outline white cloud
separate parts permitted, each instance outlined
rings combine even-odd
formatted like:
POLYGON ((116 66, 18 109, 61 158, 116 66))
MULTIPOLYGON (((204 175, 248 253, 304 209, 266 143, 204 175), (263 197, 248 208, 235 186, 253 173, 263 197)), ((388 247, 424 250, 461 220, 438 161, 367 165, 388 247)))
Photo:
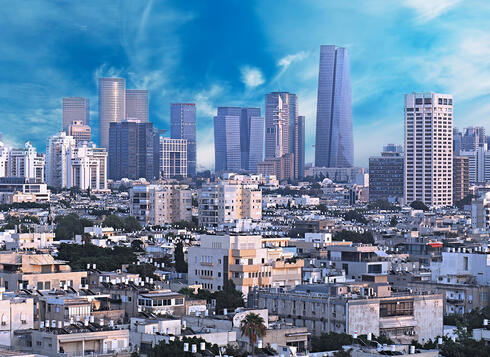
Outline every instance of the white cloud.
POLYGON ((197 160, 198 170, 207 169, 214 170, 214 160, 215 156, 214 149, 214 126, 197 130, 197 140, 198 144, 197 153, 197 160))
POLYGON ((310 53, 303 51, 302 51, 295 54, 290 54, 282 58, 278 61, 278 66, 282 67, 285 69, 289 67, 292 63, 301 61, 308 57, 310 53))
POLYGON ((414 10, 418 15, 416 21, 420 23, 424 23, 436 18, 445 13, 458 4, 462 0, 404 0, 404 5, 414 10))
POLYGON ((252 67, 248 66, 244 66, 240 69, 241 73, 241 80, 245 85, 248 89, 254 88, 261 85, 265 82, 262 72, 257 68, 252 67))

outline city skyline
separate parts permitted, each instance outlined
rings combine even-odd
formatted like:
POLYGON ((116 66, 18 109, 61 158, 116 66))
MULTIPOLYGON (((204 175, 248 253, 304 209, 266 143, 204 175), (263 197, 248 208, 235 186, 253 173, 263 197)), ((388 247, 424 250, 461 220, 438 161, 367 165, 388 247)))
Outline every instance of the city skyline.
POLYGON ((42 148, 46 137, 57 132, 61 118, 61 101, 63 97, 77 96, 89 98, 91 104, 91 123, 97 139, 97 78, 114 75, 128 78, 127 88, 147 88, 150 93, 150 120, 159 128, 169 128, 169 103, 179 101, 196 103, 198 127, 198 168, 212 168, 214 164, 212 119, 219 105, 263 107, 263 95, 271 91, 286 90, 297 94, 301 101, 301 113, 306 119, 306 162, 312 162, 316 111, 316 92, 319 49, 320 44, 334 44, 348 48, 351 55, 351 69, 355 150, 355 165, 367 167, 367 157, 377 154, 386 141, 401 143, 403 139, 403 93, 433 91, 453 94, 458 103, 454 126, 460 127, 484 125, 490 114, 488 103, 490 89, 486 80, 490 75, 484 59, 488 57, 488 25, 480 19, 487 10, 483 1, 462 2, 458 1, 442 2, 437 1, 424 5, 414 2, 406 2, 388 7, 379 2, 344 4, 311 3, 301 8, 301 14, 309 17, 309 23, 296 29, 286 25, 298 15, 285 4, 279 8, 273 2, 266 2, 244 9, 239 4, 219 3, 205 6, 197 3, 189 8, 171 8, 153 3, 144 4, 96 5, 105 7, 96 11, 94 4, 70 4, 67 18, 58 16, 64 9, 55 4, 46 4, 38 9, 19 4, 7 9, 3 26, 15 29, 18 36, 14 42, 5 35, 6 59, 16 57, 16 68, 4 71, 2 80, 6 85, 3 91, 3 120, 17 124, 2 128, 4 139, 11 146, 20 147, 29 139, 37 148, 42 148), (228 40, 221 28, 230 28, 230 23, 215 14, 219 11, 239 11, 241 16, 235 21, 257 25, 245 27, 250 36, 240 44, 228 40), (10 23, 8 10, 36 20, 36 33, 46 39, 40 48, 28 24, 10 23), (200 62, 193 60, 202 47, 190 39, 198 32, 214 40, 218 51, 200 53, 200 62), (266 20, 265 14, 276 10, 285 18, 284 25, 266 20), (24 52, 18 44, 32 44, 36 56, 17 58, 24 52), (156 30, 164 35, 171 40, 162 41, 149 35, 156 30), (286 29, 291 31, 287 41, 275 35, 286 29), (50 32, 52 20, 61 31, 50 32), (162 22, 159 16, 164 12, 169 14, 162 22), (82 53, 87 55, 83 62, 78 59, 82 53), (49 53, 63 53, 56 59, 49 53), (238 54, 235 61, 229 61, 230 56, 238 54), (130 14, 133 21, 124 20, 130 14), (202 30, 203 22, 210 26, 202 30))

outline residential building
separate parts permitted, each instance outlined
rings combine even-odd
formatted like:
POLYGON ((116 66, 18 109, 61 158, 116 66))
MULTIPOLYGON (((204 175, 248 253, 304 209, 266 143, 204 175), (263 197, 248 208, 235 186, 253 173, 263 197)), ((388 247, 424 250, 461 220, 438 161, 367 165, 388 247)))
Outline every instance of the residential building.
POLYGON ((76 146, 69 147, 66 154, 67 167, 66 188, 76 187, 83 190, 103 191, 107 189, 107 152, 105 148, 97 148, 94 143, 82 142, 76 146))
POLYGON ((451 206, 453 202, 453 101, 452 95, 432 93, 414 93, 405 95, 405 202, 410 203, 416 200, 424 202, 427 206, 451 206))
POLYGON ((80 121, 73 121, 68 127, 67 134, 75 139, 75 143, 78 145, 80 143, 86 142, 90 142, 91 140, 91 130, 90 126, 80 121))
POLYGON ((473 229, 479 229, 484 231, 490 229, 490 192, 484 192, 478 197, 472 199, 471 208, 471 225, 473 229))
POLYGON ((329 179, 336 183, 351 183, 355 184, 364 185, 365 178, 366 172, 364 168, 360 167, 338 168, 312 167, 306 170, 306 176, 320 177, 329 179))
POLYGON ((455 156, 459 156, 463 146, 462 142, 463 140, 462 132, 459 131, 458 128, 454 127, 453 132, 453 152, 455 156))
POLYGON ((122 122, 126 117, 126 104, 125 106, 126 98, 126 82, 124 78, 99 78, 98 86, 99 94, 99 146, 105 148, 109 148, 109 135, 110 123, 115 122, 115 123, 122 122))
POLYGON ((138 120, 142 122, 149 122, 149 99, 148 90, 134 89, 126 89, 125 94, 125 118, 127 119, 138 120))
POLYGON ((317 105, 315 159, 315 167, 354 167, 354 154, 351 95, 350 72, 349 55, 347 49, 331 45, 321 45, 320 50, 317 105))
POLYGON ((9 237, 5 237, 5 249, 8 251, 15 251, 31 249, 46 249, 51 247, 54 240, 55 234, 53 233, 14 233, 9 235, 9 237))
POLYGON ((255 296, 249 298, 249 302, 254 303, 256 308, 267 308, 271 314, 277 315, 283 321, 298 327, 306 326, 313 335, 319 335, 324 332, 331 332, 362 335, 371 333, 376 336, 384 335, 398 343, 409 344, 413 339, 421 343, 442 335, 443 331, 443 299, 441 294, 407 294, 393 295, 387 289, 384 296, 375 295, 374 288, 388 286, 386 282, 373 282, 300 285, 291 291, 276 291, 272 289, 255 292, 255 296))
POLYGON ((3 142, 0 141, 0 177, 7 177, 8 175, 8 161, 10 148, 5 146, 3 142))
POLYGON ((34 299, 29 297, 11 296, 4 294, 5 290, 4 288, 0 288, 0 315, 1 319, 0 332, 0 344, 3 346, 13 347, 17 345, 16 340, 16 334, 21 330, 34 329, 34 299))
POLYGON ((50 186, 61 188, 68 187, 68 161, 67 159, 69 151, 75 147, 75 139, 61 130, 58 134, 48 138, 46 148, 46 183, 50 186))
POLYGON ((469 193, 469 157, 465 156, 454 156, 453 161, 453 202, 456 202, 465 198, 469 193))
POLYGON ((474 151, 479 147, 483 147, 486 143, 485 127, 469 127, 464 129, 464 134, 462 135, 461 150, 464 151, 474 151))
POLYGON ((26 142, 23 149, 8 149, 7 177, 21 177, 29 179, 33 179, 38 182, 44 182, 45 170, 45 159, 44 155, 37 153, 36 149, 30 142, 26 142))
POLYGON ((187 140, 183 139, 173 139, 160 137, 160 177, 164 179, 179 178, 186 178, 188 166, 187 157, 187 148, 188 150, 187 140))
POLYGON ((62 99, 62 130, 67 132, 68 128, 74 121, 79 122, 83 125, 90 126, 90 102, 88 98, 78 97, 67 97, 62 99))
POLYGON ((383 151, 380 156, 372 157, 369 158, 369 201, 374 202, 379 200, 398 201, 400 202, 404 197, 404 160, 402 147, 390 144, 383 148, 383 151))
POLYGON ((187 172, 188 176, 192 177, 196 176, 196 108, 194 103, 173 103, 171 106, 171 126, 170 135, 171 139, 183 139, 187 140, 187 159, 188 165, 187 172))
POLYGON ((478 146, 475 150, 467 151, 462 150, 459 155, 468 158, 468 170, 469 184, 472 185, 479 184, 483 184, 490 181, 490 151, 487 150, 487 145, 486 143, 482 146, 478 146))
POLYGON ((4 287, 6 291, 14 291, 20 289, 27 289, 48 290, 65 285, 78 288, 86 282, 87 272, 83 271, 78 272, 72 271, 69 265, 64 261, 56 260, 49 254, 41 254, 10 252, 3 252, 0 256, 0 285, 4 287))
POLYGON ((130 193, 130 214, 146 224, 153 225, 161 225, 175 223, 181 221, 192 221, 192 200, 191 191, 186 186, 172 185, 136 185, 131 188, 130 193))
POLYGON ((263 161, 258 163, 257 168, 258 166, 257 172, 262 175, 275 176, 281 181, 294 179, 295 175, 295 158, 294 154, 285 154, 278 158, 267 158, 263 161))
POLYGON ((155 131, 152 123, 146 123, 134 120, 127 120, 120 122, 110 122, 108 159, 109 163, 109 179, 118 180, 123 178, 136 179, 142 178, 151 179, 159 177, 159 136, 155 131))
POLYGON ((203 185, 198 194, 199 208, 199 224, 206 227, 216 227, 221 224, 232 222, 241 219, 251 219, 260 220, 262 217, 262 191, 255 185, 248 185, 238 181, 228 180, 230 181, 222 181, 203 185))
POLYGON ((191 246, 188 250, 188 281, 192 284, 202 284, 204 289, 215 291, 223 289, 224 283, 230 279, 235 283, 237 289, 246 294, 255 286, 268 287, 293 287, 301 282, 301 270, 304 263, 302 259, 292 259, 294 254, 283 248, 262 248, 262 236, 232 235, 200 235, 200 246, 191 246))
POLYGON ((39 182, 35 179, 31 179, 22 177, 0 177, 0 199, 2 203, 27 202, 49 202, 50 198, 50 190, 47 189, 47 184, 39 182))

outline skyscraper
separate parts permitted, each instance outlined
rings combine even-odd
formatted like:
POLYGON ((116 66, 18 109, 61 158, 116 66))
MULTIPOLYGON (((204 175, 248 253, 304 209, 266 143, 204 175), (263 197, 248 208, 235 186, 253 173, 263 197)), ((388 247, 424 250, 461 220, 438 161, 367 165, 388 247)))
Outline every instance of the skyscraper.
POLYGON ((160 175, 162 179, 181 178, 187 178, 187 141, 184 139, 173 139, 160 137, 160 148, 159 146, 160 154, 160 175))
POLYGON ((296 116, 296 122, 294 128, 294 136, 293 140, 294 150, 295 170, 297 178, 301 179, 304 178, 305 162, 305 116, 296 116))
POLYGON ((173 139, 187 139, 187 158, 188 168, 187 172, 188 176, 193 177, 196 175, 196 108, 194 103, 173 103, 171 106, 171 122, 170 137, 173 139))
POLYGON ((148 90, 132 89, 126 89, 125 95, 126 107, 126 118, 132 120, 134 119, 139 120, 142 122, 149 122, 149 103, 148 90))
POLYGON ((424 202, 427 206, 452 206, 453 192, 453 99, 451 95, 434 93, 414 93, 405 95, 405 202, 410 203, 416 200, 424 202))
POLYGON ((126 98, 126 84, 124 78, 99 78, 99 147, 108 148, 109 144, 109 131, 110 123, 115 122, 122 122, 126 117, 125 106, 126 98))
POLYGON ((469 157, 465 156, 454 156, 453 161, 453 201, 456 202, 465 198, 469 193, 469 157))
POLYGON ((91 141, 91 130, 90 126, 86 125, 81 122, 77 121, 73 121, 68 127, 68 131, 65 131, 68 135, 73 137, 74 138, 77 145, 82 142, 87 142, 87 143, 91 141))
POLYGON ((78 97, 68 97, 62 99, 62 130, 67 131, 70 124, 74 121, 81 122, 86 125, 90 125, 90 107, 88 98, 78 97))
POLYGON ((293 153, 292 137, 294 136, 291 128, 294 128, 296 118, 298 114, 297 103, 297 98, 296 94, 285 92, 273 92, 266 95, 265 100, 265 125, 266 129, 265 138, 265 158, 279 158, 285 154, 293 153))
POLYGON ((383 149, 381 156, 371 157, 369 159, 369 201, 374 202, 380 200, 397 201, 401 202, 404 197, 404 159, 402 147, 392 144, 388 144, 383 149))
POLYGON ((260 108, 241 108, 240 131, 241 163, 241 169, 256 173, 257 171, 257 163, 263 160, 264 130, 264 118, 261 117, 260 108))
POLYGON ((240 132, 242 108, 236 107, 218 107, 217 114, 214 118, 214 133, 215 155, 215 170, 217 173, 228 172, 236 172, 241 171, 242 167, 241 150, 240 132))
POLYGON ((321 45, 320 50, 320 56, 317 103, 316 137, 315 152, 315 167, 352 167, 354 163, 351 94, 350 78, 349 55, 347 49, 331 45, 321 45))
POLYGON ((111 179, 118 180, 122 178, 136 179, 145 178, 149 180, 159 177, 159 136, 155 131, 152 123, 143 123, 136 120, 128 120, 121 122, 113 122, 110 124, 109 139, 109 153, 108 157, 109 165, 109 176, 111 179))
POLYGON ((68 179, 68 160, 67 162, 68 153, 71 149, 76 147, 75 140, 72 136, 68 136, 65 132, 61 131, 59 133, 47 139, 46 152, 46 183, 50 186, 61 188, 68 187, 67 177, 68 179))
POLYGON ((479 147, 483 147, 486 143, 485 127, 469 127, 464 129, 464 135, 462 136, 461 151, 471 151, 475 150, 479 147))

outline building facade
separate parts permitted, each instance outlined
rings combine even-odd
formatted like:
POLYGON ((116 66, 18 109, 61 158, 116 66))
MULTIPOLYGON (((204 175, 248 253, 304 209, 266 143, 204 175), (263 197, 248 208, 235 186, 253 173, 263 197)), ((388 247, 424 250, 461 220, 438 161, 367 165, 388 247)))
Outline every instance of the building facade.
POLYGON ((80 143, 87 142, 87 143, 91 141, 91 130, 90 126, 80 121, 73 121, 68 127, 67 134, 75 139, 75 143, 78 145, 80 143))
POLYGON ((125 111, 126 119, 138 120, 142 122, 149 122, 149 99, 148 90, 134 89, 126 89, 125 94, 125 103, 126 107, 125 111))
POLYGON ((103 191, 107 189, 107 152, 105 148, 98 148, 92 143, 83 142, 78 145, 69 148, 67 152, 67 171, 66 186, 67 188, 76 187, 83 190, 103 191))
POLYGON ((183 139, 173 139, 160 137, 160 177, 164 179, 179 178, 186 178, 188 166, 187 157, 187 140, 183 139))
POLYGON ((46 161, 44 155, 37 153, 36 149, 30 142, 26 142, 23 149, 13 149, 2 147, 5 152, 1 155, 7 158, 6 170, 6 177, 21 177, 29 179, 33 179, 38 182, 44 182, 45 178, 45 163, 46 161))
POLYGON ((331 45, 321 45, 320 50, 320 58, 318 84, 317 107, 316 133, 315 154, 315 167, 354 167, 354 161, 351 94, 349 55, 347 49, 331 45))
POLYGON ((416 200, 424 202, 427 206, 451 206, 453 201, 453 99, 451 95, 435 93, 414 93, 405 95, 405 202, 410 203, 416 200))
POLYGON ((108 148, 109 146, 109 133, 110 123, 115 122, 122 122, 126 117, 125 106, 126 96, 126 80, 123 78, 99 78, 98 86, 99 94, 99 147, 108 148))
POLYGON ((461 156, 454 156, 453 161, 453 202, 456 202, 465 198, 469 193, 469 157, 461 156))
POLYGON ((62 99, 62 130, 67 131, 69 126, 75 121, 80 122, 85 125, 90 125, 90 102, 88 98, 78 97, 68 97, 62 99))
POLYGON ((57 134, 48 138, 46 149, 46 183, 50 186, 61 188, 68 187, 67 177, 68 179, 68 161, 67 159, 69 151, 76 147, 75 141, 73 137, 67 135, 65 132, 62 131, 57 134))
POLYGON ((369 201, 374 202, 379 200, 400 201, 404 198, 404 160, 402 148, 401 146, 394 146, 393 150, 389 150, 393 147, 389 145, 383 148, 383 151, 380 156, 372 157, 369 158, 369 201))
POLYGON ((187 172, 188 176, 193 177, 196 175, 197 154, 196 141, 196 108, 194 103, 173 103, 171 106, 171 129, 170 135, 171 139, 183 139, 187 140, 187 157, 188 167, 187 172))

